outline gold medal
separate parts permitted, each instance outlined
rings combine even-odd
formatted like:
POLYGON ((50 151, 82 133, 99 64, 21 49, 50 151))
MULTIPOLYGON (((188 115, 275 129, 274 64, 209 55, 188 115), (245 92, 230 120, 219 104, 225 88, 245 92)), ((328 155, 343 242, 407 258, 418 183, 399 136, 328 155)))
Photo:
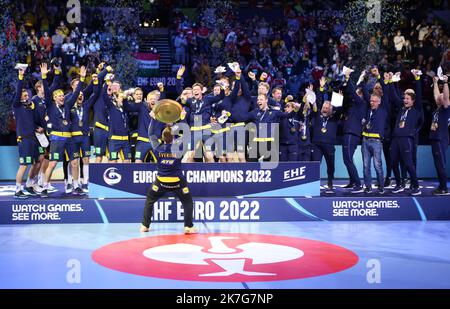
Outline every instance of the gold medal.
POLYGON ((82 127, 83 125, 83 121, 79 121, 78 125, 80 126, 78 127, 82 127))
POLYGON ((307 138, 307 136, 306 135, 302 135, 301 138, 302 140, 306 140, 307 138))
POLYGON ((434 131, 436 131, 438 127, 438 123, 433 122, 431 126, 431 130, 434 131))
POLYGON ((296 129, 294 127, 289 130, 293 133, 297 132, 296 131, 296 129))
POLYGON ((62 121, 63 125, 68 125, 68 121, 66 120, 64 120, 62 121))
POLYGON ((321 132, 325 134, 327 132, 327 128, 326 127, 322 127, 321 132))
POLYGON ((405 124, 405 121, 400 121, 399 124, 399 128, 404 128, 405 124))

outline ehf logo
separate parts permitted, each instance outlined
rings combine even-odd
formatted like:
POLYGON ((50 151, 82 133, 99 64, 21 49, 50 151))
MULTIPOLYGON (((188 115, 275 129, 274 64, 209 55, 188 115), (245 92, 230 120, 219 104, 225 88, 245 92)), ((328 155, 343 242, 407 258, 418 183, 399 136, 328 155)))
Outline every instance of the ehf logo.
POLYGON ((105 246, 93 252, 92 257, 99 264, 105 267, 119 271, 138 275, 178 280, 223 282, 246 282, 288 280, 319 276, 342 271, 355 265, 358 261, 358 256, 351 251, 335 245, 318 241, 292 237, 268 235, 252 234, 219 233, 215 234, 171 235, 148 237, 113 243, 105 246))
POLYGON ((298 180, 305 179, 306 175, 306 166, 303 166, 301 167, 284 171, 283 176, 283 182, 293 181, 298 180))
POLYGON ((121 181, 122 177, 118 172, 117 168, 113 167, 109 167, 111 168, 106 169, 103 174, 103 179, 105 183, 111 186, 118 184, 121 181))

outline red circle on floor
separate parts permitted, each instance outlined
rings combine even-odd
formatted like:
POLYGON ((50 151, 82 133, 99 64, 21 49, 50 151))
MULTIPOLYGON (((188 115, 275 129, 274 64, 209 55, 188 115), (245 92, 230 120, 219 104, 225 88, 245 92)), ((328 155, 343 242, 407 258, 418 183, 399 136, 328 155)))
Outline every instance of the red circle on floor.
POLYGON ((168 235, 140 238, 112 243, 100 248, 93 252, 92 257, 97 263, 105 267, 119 271, 138 275, 168 279, 198 281, 231 282, 271 281, 306 278, 330 274, 345 270, 355 265, 358 261, 358 256, 353 252, 345 248, 325 242, 293 237, 257 234, 223 233, 214 234, 168 235))

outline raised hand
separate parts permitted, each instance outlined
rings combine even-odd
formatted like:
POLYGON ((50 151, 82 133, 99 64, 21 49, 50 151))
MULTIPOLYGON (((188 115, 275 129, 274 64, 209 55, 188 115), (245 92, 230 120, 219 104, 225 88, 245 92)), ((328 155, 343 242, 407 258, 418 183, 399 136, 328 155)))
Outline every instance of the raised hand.
POLYGON ((326 84, 326 80, 324 76, 323 75, 319 81, 320 85, 320 88, 324 88, 325 84, 326 84))
POLYGON ((248 71, 248 77, 249 75, 250 79, 254 81, 255 79, 256 81, 256 76, 254 72, 250 71, 249 73, 248 71))
POLYGON ((177 77, 180 77, 180 79, 183 75, 185 71, 185 66, 183 65, 181 65, 178 70, 177 73, 177 77))
POLYGON ((48 71, 48 67, 47 63, 43 62, 40 66, 41 75, 43 75, 41 76, 47 75, 48 71))
POLYGON ((261 75, 261 79, 264 80, 266 80, 268 76, 269 75, 265 72, 264 71, 261 75))
POLYGON ((87 71, 85 66, 81 66, 80 69, 80 77, 85 78, 86 76, 87 71))

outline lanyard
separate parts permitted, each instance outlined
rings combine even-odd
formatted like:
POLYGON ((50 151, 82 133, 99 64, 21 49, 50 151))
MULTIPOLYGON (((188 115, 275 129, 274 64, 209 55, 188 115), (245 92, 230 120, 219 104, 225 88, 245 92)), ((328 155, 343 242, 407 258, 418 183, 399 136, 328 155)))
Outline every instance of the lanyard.
POLYGON ((83 119, 83 117, 84 111, 82 107, 80 108, 76 108, 76 111, 79 121, 82 121, 83 119))
POLYGON ((267 111, 266 109, 260 118, 260 121, 258 122, 262 122, 263 119, 267 111))
POLYGON ((195 114, 198 114, 200 111, 202 107, 203 103, 203 101, 201 100, 196 100, 195 103, 195 114))
POLYGON ((327 122, 328 124, 329 117, 326 117, 322 116, 322 127, 325 128, 327 127, 327 122))
POLYGON ((438 123, 440 108, 436 110, 435 111, 433 115, 432 123, 438 123))
POLYGON ((125 113, 121 107, 117 107, 117 108, 120 112, 124 123, 124 128, 127 128, 127 119, 125 113))
POLYGON ((409 109, 404 109, 400 118, 400 122, 406 122, 407 117, 408 115, 409 109))
POLYGON ((57 107, 63 119, 65 120, 65 116, 64 107, 62 110, 57 104, 57 107))
POLYGON ((306 136, 306 122, 302 121, 298 122, 300 123, 300 127, 302 132, 302 136, 306 136))

